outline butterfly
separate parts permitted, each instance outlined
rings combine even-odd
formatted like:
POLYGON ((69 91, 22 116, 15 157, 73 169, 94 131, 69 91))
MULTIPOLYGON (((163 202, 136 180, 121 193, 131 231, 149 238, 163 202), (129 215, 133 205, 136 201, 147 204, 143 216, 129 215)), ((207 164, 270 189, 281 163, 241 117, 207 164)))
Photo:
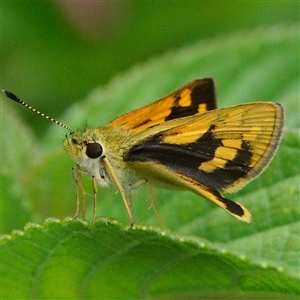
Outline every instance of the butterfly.
MULTIPOLYGON (((64 142, 64 149, 77 165, 73 169, 73 177, 75 181, 77 205, 75 217, 79 215, 79 189, 81 189, 85 200, 86 193, 81 180, 82 173, 92 178, 94 203, 94 221, 96 218, 97 186, 114 185, 121 195, 129 218, 130 228, 134 224, 132 212, 132 191, 142 185, 146 185, 152 206, 159 220, 163 224, 155 203, 152 185, 166 188, 188 190, 214 203, 240 220, 247 222, 251 222, 251 215, 247 209, 240 204, 223 197, 222 192, 236 192, 262 173, 271 161, 280 143, 284 121, 284 110, 280 104, 271 102, 254 102, 217 109, 214 82, 211 78, 203 78, 191 82, 163 98, 157 101, 120 116, 103 126, 83 129, 75 132, 65 125, 53 119, 46 117, 69 130, 70 134, 64 142)), ((25 103, 10 92, 5 91, 7 96, 28 107, 25 103)))

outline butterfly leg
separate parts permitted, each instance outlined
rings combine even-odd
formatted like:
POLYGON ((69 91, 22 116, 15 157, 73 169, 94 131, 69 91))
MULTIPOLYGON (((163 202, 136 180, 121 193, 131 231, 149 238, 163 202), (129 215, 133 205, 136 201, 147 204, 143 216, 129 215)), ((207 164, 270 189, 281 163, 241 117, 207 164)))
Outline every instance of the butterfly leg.
POLYGON ((93 193, 94 191, 93 196, 94 207, 93 210, 93 222, 94 224, 96 220, 97 204, 97 189, 96 178, 94 177, 92 177, 93 193))
POLYGON ((75 185, 76 191, 76 210, 75 214, 73 218, 76 219, 78 217, 79 213, 80 206, 79 191, 79 186, 80 184, 82 190, 82 183, 80 173, 78 171, 78 167, 73 167, 72 170, 72 174, 75 185))
POLYGON ((72 175, 75 183, 76 191, 76 211, 74 217, 75 220, 78 217, 80 208, 80 204, 79 189, 79 187, 81 191, 83 196, 82 217, 84 218, 85 217, 86 209, 86 196, 92 196, 94 199, 94 207, 93 222, 95 221, 96 209, 96 199, 97 191, 96 182, 95 178, 92 178, 93 190, 94 191, 93 195, 90 194, 85 191, 82 181, 81 174, 88 175, 88 173, 83 170, 81 170, 78 166, 72 168, 72 175))
POLYGON ((158 211, 155 200, 152 188, 148 181, 146 181, 146 186, 148 190, 149 197, 151 202, 151 206, 154 210, 157 217, 162 227, 163 226, 164 228, 164 223, 158 211))
POLYGON ((124 204, 129 217, 130 228, 134 227, 133 226, 133 220, 132 211, 131 200, 128 201, 126 197, 125 191, 120 182, 112 166, 107 158, 108 157, 103 157, 103 161, 107 167, 114 182, 116 186, 120 193, 121 193, 124 204))
POLYGON ((157 208, 156 204, 155 199, 152 188, 150 184, 147 179, 144 178, 139 180, 133 184, 131 186, 132 189, 135 189, 139 187, 140 185, 145 184, 147 188, 149 197, 151 204, 151 206, 155 212, 156 215, 162 227, 163 226, 164 228, 164 224, 160 215, 157 208))

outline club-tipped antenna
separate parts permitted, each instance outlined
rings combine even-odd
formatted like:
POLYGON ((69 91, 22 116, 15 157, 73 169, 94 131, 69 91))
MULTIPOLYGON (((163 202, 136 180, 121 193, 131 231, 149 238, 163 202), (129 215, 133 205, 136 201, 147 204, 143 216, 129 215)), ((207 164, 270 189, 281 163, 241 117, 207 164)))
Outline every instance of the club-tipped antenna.
POLYGON ((6 90, 3 90, 3 93, 10 99, 24 106, 30 110, 47 119, 48 119, 53 122, 70 131, 71 134, 75 133, 74 132, 71 128, 56 120, 48 116, 32 107, 23 101, 15 95, 12 93, 6 90))

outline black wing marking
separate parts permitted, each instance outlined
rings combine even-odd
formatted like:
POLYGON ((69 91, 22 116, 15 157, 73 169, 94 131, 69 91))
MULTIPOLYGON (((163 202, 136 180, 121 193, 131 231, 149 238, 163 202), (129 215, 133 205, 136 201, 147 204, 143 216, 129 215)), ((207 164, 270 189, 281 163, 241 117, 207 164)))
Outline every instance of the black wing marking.
POLYGON ((193 143, 180 145, 161 143, 164 136, 162 133, 157 133, 149 139, 138 145, 133 146, 128 152, 123 160, 132 162, 136 161, 141 162, 155 162, 166 167, 175 172, 190 178, 199 183, 212 189, 223 189, 232 184, 240 178, 246 175, 250 170, 249 165, 251 161, 252 153, 251 155, 250 147, 246 141, 242 141, 241 149, 238 149, 235 158, 226 162, 223 168, 217 168, 210 173, 200 169, 202 163, 211 161, 215 157, 215 153, 218 147, 222 146, 222 139, 218 139, 214 138, 213 133, 214 125, 211 125, 210 129, 197 140, 193 143))

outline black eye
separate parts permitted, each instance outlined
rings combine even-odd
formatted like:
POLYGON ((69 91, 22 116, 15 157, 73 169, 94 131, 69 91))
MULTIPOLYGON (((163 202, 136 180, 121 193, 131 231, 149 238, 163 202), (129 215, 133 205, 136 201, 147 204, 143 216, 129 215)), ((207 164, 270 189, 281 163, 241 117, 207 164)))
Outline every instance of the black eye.
POLYGON ((102 146, 98 143, 96 142, 92 142, 94 143, 88 143, 86 149, 86 155, 90 158, 96 158, 100 157, 103 151, 102 146))

